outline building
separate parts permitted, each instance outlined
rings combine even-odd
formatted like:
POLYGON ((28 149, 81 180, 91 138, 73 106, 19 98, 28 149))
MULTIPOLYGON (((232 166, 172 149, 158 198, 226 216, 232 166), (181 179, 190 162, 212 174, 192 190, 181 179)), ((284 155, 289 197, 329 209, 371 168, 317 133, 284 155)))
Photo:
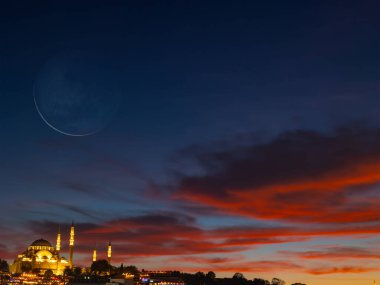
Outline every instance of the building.
POLYGON ((60 255, 61 245, 61 236, 60 229, 58 229, 56 244, 55 249, 50 242, 44 239, 39 239, 33 242, 23 253, 19 254, 10 267, 10 271, 12 274, 32 271, 36 271, 42 274, 46 272, 46 270, 51 270, 56 275, 63 275, 65 268, 72 268, 73 262, 74 233, 74 224, 72 223, 70 231, 69 250, 69 261, 60 255))
POLYGON ((24 252, 18 255, 18 256, 10 267, 11 273, 22 273, 28 271, 33 271, 37 270, 41 273, 43 273, 47 270, 52 270, 54 274, 58 275, 62 275, 65 268, 69 266, 69 262, 65 258, 60 256, 60 252, 55 248, 46 240, 42 239, 38 239, 31 244, 24 252))
POLYGON ((173 275, 173 271, 143 271, 140 275, 140 279, 138 283, 141 285, 185 285, 185 283, 179 276, 175 276, 173 275))
POLYGON ((133 279, 134 278, 111 278, 109 282, 106 283, 106 285, 134 285, 135 283, 133 279))
MULTIPOLYGON (((13 274, 17 273, 32 272, 43 274, 48 270, 52 270, 55 275, 63 275, 65 268, 73 268, 74 250, 74 241, 75 233, 74 224, 72 223, 70 228, 69 251, 69 259, 62 257, 60 253, 61 247, 61 237, 60 228, 58 231, 56 243, 55 247, 52 246, 50 242, 44 239, 39 239, 33 242, 23 253, 19 254, 10 267, 10 272, 13 274)), ((111 242, 109 242, 107 249, 107 259, 109 263, 111 262, 112 250, 111 242)), ((92 261, 95 262, 97 259, 95 248, 92 261)))

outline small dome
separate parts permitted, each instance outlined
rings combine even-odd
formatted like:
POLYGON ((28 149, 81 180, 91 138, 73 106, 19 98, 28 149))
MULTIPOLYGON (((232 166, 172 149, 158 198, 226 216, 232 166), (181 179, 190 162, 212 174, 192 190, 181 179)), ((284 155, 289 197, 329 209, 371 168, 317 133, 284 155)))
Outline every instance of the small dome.
POLYGON ((30 245, 33 246, 41 246, 52 247, 52 245, 47 240, 41 239, 39 239, 35 241, 30 245))

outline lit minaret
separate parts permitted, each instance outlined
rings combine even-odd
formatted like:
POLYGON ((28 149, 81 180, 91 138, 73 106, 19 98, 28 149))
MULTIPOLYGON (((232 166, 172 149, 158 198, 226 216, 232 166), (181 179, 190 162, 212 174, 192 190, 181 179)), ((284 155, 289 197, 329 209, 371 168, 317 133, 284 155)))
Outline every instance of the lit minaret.
POLYGON ((61 237, 60 228, 59 226, 57 237, 56 245, 56 249, 58 253, 59 254, 61 246, 61 237))
POLYGON ((107 253, 107 256, 109 264, 111 264, 112 249, 111 241, 109 241, 107 253))
POLYGON ((97 255, 96 246, 93 251, 93 262, 97 261, 97 255))
POLYGON ((58 272, 58 270, 60 258, 61 240, 60 226, 59 226, 57 235, 56 248, 56 249, 58 256, 56 263, 57 263, 56 268, 58 272))
POLYGON ((74 229, 74 225, 72 221, 72 223, 70 232, 69 249, 69 264, 71 269, 73 265, 73 255, 74 239, 74 234, 75 236, 74 229))

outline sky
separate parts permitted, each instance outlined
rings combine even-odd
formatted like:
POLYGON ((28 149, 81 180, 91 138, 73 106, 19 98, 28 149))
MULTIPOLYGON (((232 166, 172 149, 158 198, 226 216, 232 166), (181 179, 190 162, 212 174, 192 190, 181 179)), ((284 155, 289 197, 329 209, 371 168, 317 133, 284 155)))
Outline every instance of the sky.
POLYGON ((67 255, 69 227, 74 220, 76 232, 74 263, 89 267, 93 248, 97 246, 99 258, 105 258, 108 240, 113 244, 113 265, 132 264, 145 269, 170 269, 190 272, 214 270, 219 278, 241 272, 248 278, 282 278, 290 284, 297 282, 316 285, 364 285, 380 279, 380 38, 379 2, 374 0, 348 1, 94 1, 3 1, 0 5, 0 257, 10 262, 32 242, 42 236, 54 245, 59 225, 62 232, 63 253, 67 255))

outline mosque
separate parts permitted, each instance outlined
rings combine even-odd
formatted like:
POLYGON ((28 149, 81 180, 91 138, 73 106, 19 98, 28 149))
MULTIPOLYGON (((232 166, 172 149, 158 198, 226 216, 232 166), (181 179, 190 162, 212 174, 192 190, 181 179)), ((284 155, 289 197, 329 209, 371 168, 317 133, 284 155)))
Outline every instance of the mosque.
MULTIPOLYGON (((69 260, 61 256, 60 252, 61 248, 61 237, 60 230, 58 231, 55 249, 50 242, 44 239, 39 239, 33 242, 23 253, 19 254, 10 267, 10 270, 12 274, 38 270, 42 275, 47 270, 51 270, 56 275, 63 275, 65 268, 73 268, 74 233, 74 224, 72 223, 70 231, 69 248, 69 260)), ((111 263, 111 243, 109 243, 107 252, 108 262, 111 263)), ((96 261, 96 249, 94 249, 93 257, 93 261, 96 261)))

